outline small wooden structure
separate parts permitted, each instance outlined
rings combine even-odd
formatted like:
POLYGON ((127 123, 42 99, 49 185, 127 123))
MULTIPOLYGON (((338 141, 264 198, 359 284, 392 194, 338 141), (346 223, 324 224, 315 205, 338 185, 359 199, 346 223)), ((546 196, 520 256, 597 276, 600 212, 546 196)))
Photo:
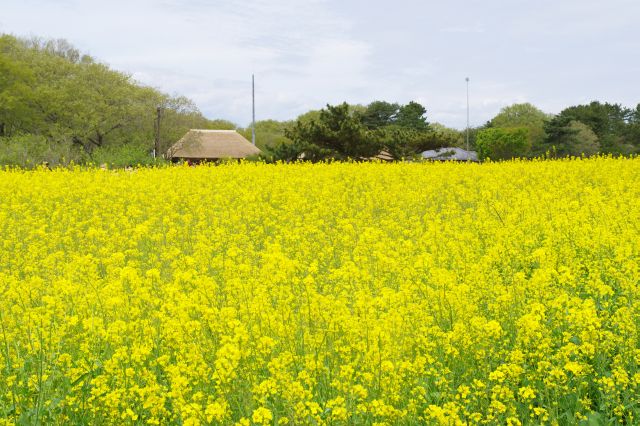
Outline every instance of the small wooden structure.
POLYGON ((207 161, 216 161, 226 159, 239 159, 262 153, 257 147, 252 144, 235 130, 208 130, 192 129, 169 149, 166 154, 167 158, 173 161, 187 161, 191 163, 197 163, 207 161))
POLYGON ((382 150, 375 156, 367 159, 372 161, 375 160, 383 162, 390 162, 394 161, 394 157, 387 151, 386 150, 382 150))

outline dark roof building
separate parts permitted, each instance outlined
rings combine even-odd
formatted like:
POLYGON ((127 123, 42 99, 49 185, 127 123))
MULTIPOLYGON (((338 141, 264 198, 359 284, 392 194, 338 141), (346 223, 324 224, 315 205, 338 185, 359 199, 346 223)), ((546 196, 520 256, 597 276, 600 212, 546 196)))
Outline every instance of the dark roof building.
POLYGON ((422 157, 427 160, 438 161, 467 161, 478 162, 479 160, 477 152, 473 151, 469 151, 456 147, 444 147, 433 150, 428 150, 421 153, 422 157))

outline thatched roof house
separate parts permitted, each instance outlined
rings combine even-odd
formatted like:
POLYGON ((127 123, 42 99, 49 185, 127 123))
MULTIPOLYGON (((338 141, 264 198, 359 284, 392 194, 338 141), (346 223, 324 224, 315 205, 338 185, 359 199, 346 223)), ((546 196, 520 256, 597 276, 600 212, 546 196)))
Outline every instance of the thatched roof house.
POLYGON ((261 151, 241 135, 234 130, 206 130, 192 129, 167 151, 167 158, 174 160, 183 160, 199 162, 202 161, 213 161, 223 159, 238 159, 262 153, 261 151))

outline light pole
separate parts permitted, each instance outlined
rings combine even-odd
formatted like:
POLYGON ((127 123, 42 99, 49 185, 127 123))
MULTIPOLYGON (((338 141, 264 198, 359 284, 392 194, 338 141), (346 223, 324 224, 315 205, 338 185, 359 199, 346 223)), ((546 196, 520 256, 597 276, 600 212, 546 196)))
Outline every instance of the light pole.
POLYGON ((160 152, 160 128, 162 111, 162 107, 158 106, 156 110, 157 115, 156 118, 156 122, 155 131, 156 131, 154 147, 154 152, 153 156, 155 160, 156 159, 161 155, 160 152))
POLYGON ((256 143, 256 139, 255 122, 255 89, 254 74, 252 74, 252 143, 255 147, 256 143))
POLYGON ((466 150, 469 151, 469 77, 466 77, 466 81, 467 101, 467 114, 466 133, 466 150))

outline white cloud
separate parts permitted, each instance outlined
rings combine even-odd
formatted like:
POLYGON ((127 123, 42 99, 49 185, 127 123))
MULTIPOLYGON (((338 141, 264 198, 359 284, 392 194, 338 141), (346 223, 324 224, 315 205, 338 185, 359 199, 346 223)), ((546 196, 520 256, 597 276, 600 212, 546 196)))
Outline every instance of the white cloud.
POLYGON ((640 61, 634 51, 640 32, 635 20, 640 14, 640 4, 633 0, 579 0, 527 2, 502 0, 434 2, 399 0, 391 4, 381 1, 297 0, 111 0, 2 0, 0 31, 66 39, 115 68, 131 73, 136 79, 170 93, 183 94, 193 99, 208 117, 230 119, 244 126, 250 121, 250 76, 256 73, 258 118, 290 119, 307 110, 342 101, 365 103, 378 99, 402 102, 418 100, 426 106, 430 120, 461 128, 466 122, 465 76, 471 76, 471 124, 482 124, 509 103, 527 101, 553 112, 586 99, 596 98, 632 105, 640 101, 633 90, 640 61))
POLYGON ((445 33, 461 33, 465 34, 480 33, 484 33, 485 31, 484 27, 478 23, 472 26, 460 26, 446 27, 439 30, 445 33))

